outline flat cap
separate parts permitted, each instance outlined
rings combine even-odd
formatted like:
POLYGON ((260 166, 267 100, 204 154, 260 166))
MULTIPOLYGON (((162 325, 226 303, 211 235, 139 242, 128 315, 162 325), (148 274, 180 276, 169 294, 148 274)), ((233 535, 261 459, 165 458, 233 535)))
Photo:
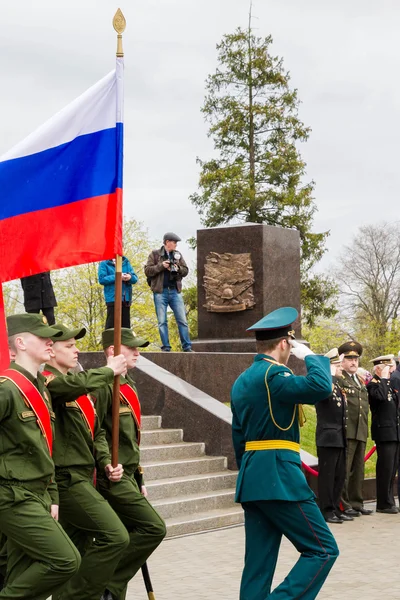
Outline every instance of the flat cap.
MULTIPOLYGON (((130 347, 136 348, 143 347, 147 347, 150 342, 143 338, 137 336, 131 329, 127 328, 121 328, 121 344, 130 347)), ((103 349, 106 349, 114 344, 114 329, 110 328, 102 332, 102 341, 103 349)))
POLYGON ((163 237, 163 242, 165 242, 167 240, 175 241, 177 242, 181 241, 181 238, 176 234, 172 232, 166 232, 163 237))
POLYGON ((7 332, 9 337, 21 333, 31 333, 41 338, 57 338, 62 335, 61 331, 54 328, 49 325, 46 317, 42 315, 34 313, 22 313, 7 317, 7 332))
POLYGON ((59 341, 64 341, 72 339, 76 339, 77 340, 83 338, 86 334, 86 328, 69 329, 68 327, 60 323, 55 323, 54 328, 60 331, 62 335, 52 338, 54 342, 59 341))
POLYGON ((289 336, 295 339, 295 332, 293 329, 293 322, 298 318, 298 312, 295 308, 289 307, 282 307, 270 313, 254 324, 254 325, 247 329, 247 331, 255 332, 257 340, 269 340, 289 336))
POLYGON ((333 348, 324 355, 325 357, 329 358, 331 364, 334 364, 341 363, 341 359, 337 348, 333 348))
POLYGON ((345 358, 357 358, 361 356, 363 351, 363 348, 361 344, 353 340, 343 343, 338 349, 339 355, 343 354, 345 358))
POLYGON ((374 366, 382 364, 383 365, 392 365, 395 358, 393 354, 390 354, 381 356, 375 358, 370 361, 374 364, 374 366))

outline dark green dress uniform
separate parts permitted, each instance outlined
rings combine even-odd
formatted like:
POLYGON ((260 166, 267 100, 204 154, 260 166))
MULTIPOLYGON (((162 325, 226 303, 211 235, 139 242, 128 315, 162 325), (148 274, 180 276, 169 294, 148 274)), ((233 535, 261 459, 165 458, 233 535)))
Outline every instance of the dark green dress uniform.
MULTIPOLYGON (((140 456, 138 441, 138 430, 130 408, 121 400, 120 408, 119 461, 123 466, 124 472, 122 479, 118 482, 111 482, 105 477, 102 468, 98 469, 97 486, 99 491, 121 519, 129 533, 130 541, 128 548, 123 553, 113 577, 107 584, 107 588, 111 593, 114 600, 125 600, 126 596, 128 583, 165 537, 166 531, 164 522, 148 501, 141 493, 140 489, 142 482, 141 470, 139 466, 140 456)), ((112 430, 112 384, 93 393, 96 399, 95 405, 100 426, 105 430, 108 443, 111 451, 112 430)), ((130 329, 122 328, 122 345, 142 346, 144 340, 134 337, 130 329)), ((114 330, 110 329, 103 333, 103 346, 107 347, 112 344, 114 330)), ((127 383, 136 391, 135 384, 129 376, 121 377, 121 385, 127 383)))
MULTIPOLYGON (((8 569, 6 585, 0 593, 0 598, 45 600, 77 572, 80 564, 80 554, 58 522, 50 515, 50 504, 58 504, 58 493, 54 478, 54 465, 45 438, 38 425, 36 415, 27 405, 19 389, 8 379, 0 378, 0 531, 7 537, 8 569), (21 570, 20 565, 29 558, 28 567, 21 570)), ((41 315, 23 315, 7 317, 8 336, 29 331, 39 337, 47 338, 54 334, 54 330, 44 324, 41 315)), ((10 367, 25 376, 38 390, 51 410, 51 400, 44 384, 44 378, 39 374, 35 377, 13 362, 10 367)))
MULTIPOLYGON (((82 562, 78 573, 67 582, 58 595, 53 595, 53 600, 98 600, 112 576, 124 549, 128 546, 129 537, 124 526, 109 504, 95 489, 93 481, 95 464, 94 448, 96 444, 96 456, 100 470, 112 462, 106 438, 96 419, 93 439, 92 434, 76 401, 81 395, 89 393, 113 381, 114 374, 111 368, 92 369, 76 374, 64 375, 52 366, 45 365, 44 372, 53 374, 47 377, 47 388, 51 393, 56 419, 55 427, 56 431, 53 455, 60 502, 59 519, 63 527, 82 554, 82 562)), ((54 326, 64 331, 60 341, 80 337, 76 330, 70 330, 57 324, 54 326)))
MULTIPOLYGON (((322 516, 302 471, 299 450, 299 403, 314 404, 331 394, 332 383, 328 358, 312 355, 306 357, 307 376, 303 377, 295 376, 287 366, 278 363, 268 355, 258 354, 252 366, 239 376, 232 388, 231 397, 233 442, 239 469, 236 494, 236 501, 242 503, 245 513, 246 553, 239 600, 292 599, 312 600, 316 597, 338 555, 338 549, 334 539, 322 516), (284 581, 271 594, 271 586, 279 551, 282 535, 288 538, 302 555, 284 581)), ((297 312, 292 308, 287 316, 287 309, 281 309, 271 314, 275 328, 269 338, 288 336, 289 326, 281 333, 286 314, 286 324, 295 320, 297 312)), ((269 321, 265 317, 260 323, 267 329, 269 321)))

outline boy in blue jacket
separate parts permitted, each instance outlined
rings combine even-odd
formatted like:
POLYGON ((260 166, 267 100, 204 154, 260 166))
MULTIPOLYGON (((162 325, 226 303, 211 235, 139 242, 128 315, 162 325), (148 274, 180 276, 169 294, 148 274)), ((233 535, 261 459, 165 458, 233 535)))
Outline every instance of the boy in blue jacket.
MULTIPOLYGON (((107 316, 105 325, 105 329, 114 328, 114 315, 115 293, 115 259, 100 262, 98 269, 98 279, 100 284, 104 286, 104 295, 107 308, 107 316)), ((124 256, 122 260, 122 327, 130 329, 131 325, 130 318, 130 308, 132 301, 132 285, 138 282, 138 277, 135 272, 128 259, 124 256)))

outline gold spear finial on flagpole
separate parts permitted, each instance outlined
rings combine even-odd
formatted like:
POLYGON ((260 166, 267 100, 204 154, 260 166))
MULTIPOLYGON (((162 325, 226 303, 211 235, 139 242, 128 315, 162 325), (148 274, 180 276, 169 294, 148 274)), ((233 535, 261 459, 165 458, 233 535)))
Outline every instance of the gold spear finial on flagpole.
POLYGON ((119 7, 114 16, 113 21, 113 26, 118 35, 117 36, 117 48, 116 57, 123 57, 124 55, 122 41, 122 34, 125 30, 126 26, 126 21, 124 15, 119 7))

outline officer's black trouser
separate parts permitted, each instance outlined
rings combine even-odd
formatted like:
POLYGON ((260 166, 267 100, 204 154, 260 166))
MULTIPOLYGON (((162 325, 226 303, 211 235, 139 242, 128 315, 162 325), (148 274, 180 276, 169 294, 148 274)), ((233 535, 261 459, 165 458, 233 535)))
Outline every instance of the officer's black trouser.
MULTIPOLYGON (((121 327, 130 329, 131 325, 130 316, 130 305, 123 302, 122 305, 122 314, 121 327)), ((107 316, 106 320, 105 329, 114 328, 114 303, 107 303, 107 316)))
POLYGON ((319 470, 318 479, 318 496, 320 509, 325 518, 333 513, 338 514, 340 511, 339 504, 346 476, 346 448, 324 447, 317 446, 317 450, 319 470))
POLYGON ((399 448, 399 442, 376 442, 377 455, 376 472, 376 485, 377 503, 376 507, 381 510, 393 507, 395 503, 393 491, 393 486, 398 464, 399 448))

